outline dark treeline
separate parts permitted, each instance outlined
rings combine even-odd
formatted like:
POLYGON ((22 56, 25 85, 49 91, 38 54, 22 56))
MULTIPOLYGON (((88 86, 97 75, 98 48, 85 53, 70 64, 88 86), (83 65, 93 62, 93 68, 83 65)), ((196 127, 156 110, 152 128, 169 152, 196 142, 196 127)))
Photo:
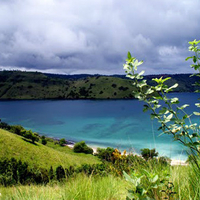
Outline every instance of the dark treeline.
POLYGON ((160 165, 161 167, 169 164, 168 160, 164 156, 158 159, 149 157, 149 160, 146 160, 136 155, 130 155, 126 156, 122 155, 119 151, 113 149, 113 153, 110 154, 111 150, 107 148, 102 151, 97 153, 95 156, 97 156, 101 159, 102 163, 98 164, 83 164, 79 167, 69 166, 71 167, 66 168, 60 165, 54 169, 51 166, 49 170, 35 166, 30 166, 27 162, 23 162, 14 158, 8 159, 6 158, 0 161, 0 185, 5 186, 10 186, 18 184, 24 185, 33 184, 46 184, 53 181, 67 181, 71 177, 73 177, 80 173, 84 173, 85 175, 102 176, 106 176, 110 174, 117 176, 123 176, 123 171, 129 173, 133 169, 135 164, 137 165, 139 164, 144 167, 148 168, 150 166, 156 166, 160 165), (108 155, 105 157, 103 156, 108 155))
POLYGON ((26 185, 29 184, 46 184, 50 182, 51 181, 63 181, 79 173, 84 173, 88 175, 93 174, 99 174, 103 175, 106 168, 104 164, 95 164, 91 165, 85 164, 75 169, 73 166, 68 167, 70 168, 65 168, 61 165, 57 167, 54 170, 51 166, 49 170, 35 166, 34 167, 30 166, 27 162, 22 162, 21 160, 17 160, 14 158, 10 158, 12 159, 8 159, 0 160, 0 185, 6 186, 10 186, 18 184, 26 185))

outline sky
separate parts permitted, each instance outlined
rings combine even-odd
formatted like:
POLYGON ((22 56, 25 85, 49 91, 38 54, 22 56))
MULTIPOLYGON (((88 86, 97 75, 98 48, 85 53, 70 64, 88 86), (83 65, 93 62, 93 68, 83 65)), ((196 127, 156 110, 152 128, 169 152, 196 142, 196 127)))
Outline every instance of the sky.
POLYGON ((145 61, 140 70, 145 70, 145 74, 157 74, 190 73, 194 71, 190 68, 190 62, 184 59, 192 54, 188 50, 188 42, 195 39, 200 40, 200 0, 128 0, 124 1, 120 0, 0 0, 0 70, 12 70, 35 71, 62 74, 78 74, 82 73, 91 74, 103 74, 107 75, 118 74, 125 74, 123 68, 128 50, 135 58, 145 61))

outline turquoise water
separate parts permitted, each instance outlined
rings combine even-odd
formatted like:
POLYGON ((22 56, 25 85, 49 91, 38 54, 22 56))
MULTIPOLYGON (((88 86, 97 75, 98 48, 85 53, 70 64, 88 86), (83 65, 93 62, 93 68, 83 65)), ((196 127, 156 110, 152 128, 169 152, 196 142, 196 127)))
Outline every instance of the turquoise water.
MULTIPOLYGON (((32 100, 24 101, 0 101, 0 118, 4 121, 10 124, 20 124, 26 128, 47 136, 59 138, 65 138, 69 140, 78 141, 85 140, 89 145, 96 146, 105 147, 109 146, 136 152, 139 153, 141 148, 156 148, 160 156, 167 156, 173 159, 185 159, 187 155, 185 153, 182 147, 178 142, 174 142, 170 136, 166 135, 158 136, 161 132, 157 132, 158 125, 155 120, 150 120, 149 113, 143 113, 142 111, 144 103, 137 100, 32 100)), ((180 94, 171 94, 180 98, 181 103, 187 103, 191 105, 197 102, 198 94, 188 93, 182 93, 180 94)), ((196 108, 192 105, 188 111, 190 114, 196 108)), ((198 122, 200 118, 194 118, 194 122, 198 122)))

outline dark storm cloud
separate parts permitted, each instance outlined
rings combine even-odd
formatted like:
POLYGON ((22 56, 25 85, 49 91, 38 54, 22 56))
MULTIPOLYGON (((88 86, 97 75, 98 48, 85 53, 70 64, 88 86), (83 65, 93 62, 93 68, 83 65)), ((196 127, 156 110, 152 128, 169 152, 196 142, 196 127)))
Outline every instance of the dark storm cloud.
POLYGON ((110 74, 123 73, 122 65, 126 57, 127 51, 131 51, 133 55, 145 61, 143 67, 148 74, 163 73, 179 73, 190 72, 188 65, 184 60, 189 54, 187 50, 187 42, 194 39, 199 39, 200 22, 200 2, 197 0, 179 0, 175 1, 169 0, 139 0, 131 1, 109 0, 105 1, 99 0, 94 1, 90 0, 27 0, 12 0, 6 1, 0 0, 0 69, 12 69, 33 70, 60 73, 91 73, 110 74))

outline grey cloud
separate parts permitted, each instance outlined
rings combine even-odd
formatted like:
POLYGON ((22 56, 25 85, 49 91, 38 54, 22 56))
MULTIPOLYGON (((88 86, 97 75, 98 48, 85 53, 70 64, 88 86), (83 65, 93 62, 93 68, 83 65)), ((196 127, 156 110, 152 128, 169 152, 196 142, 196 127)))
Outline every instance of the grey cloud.
POLYGON ((200 4, 199 0, 179 0, 175 1, 169 0, 165 0, 161 1, 157 0, 138 0, 134 1, 130 0, 123 2, 120 0, 95 1, 89 0, 82 1, 78 0, 42 0, 11 0, 9 1, 0 1, 1 14, 0 21, 0 66, 4 69, 10 69, 10 67, 22 69, 63 73, 97 73, 110 74, 123 73, 122 65, 126 57, 127 52, 131 51, 134 56, 145 61, 142 68, 146 70, 148 74, 154 73, 175 73, 174 68, 179 73, 190 72, 190 69, 184 59, 189 54, 187 50, 187 41, 195 39, 199 39, 200 22, 200 14, 199 10, 200 4))

